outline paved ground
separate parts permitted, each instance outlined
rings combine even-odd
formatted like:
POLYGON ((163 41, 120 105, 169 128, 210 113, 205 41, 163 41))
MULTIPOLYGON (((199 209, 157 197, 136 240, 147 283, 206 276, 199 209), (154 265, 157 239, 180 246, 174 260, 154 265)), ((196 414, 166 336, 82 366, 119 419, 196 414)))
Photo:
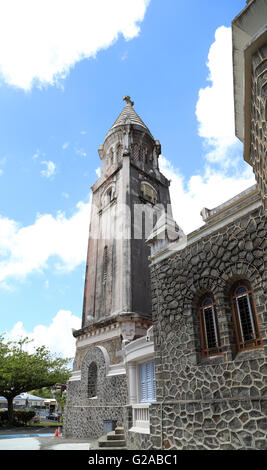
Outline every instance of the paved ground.
POLYGON ((66 439, 62 437, 54 437, 55 429, 33 427, 35 428, 10 428, 0 429, 0 450, 88 450, 95 445, 95 441, 86 439, 66 439))

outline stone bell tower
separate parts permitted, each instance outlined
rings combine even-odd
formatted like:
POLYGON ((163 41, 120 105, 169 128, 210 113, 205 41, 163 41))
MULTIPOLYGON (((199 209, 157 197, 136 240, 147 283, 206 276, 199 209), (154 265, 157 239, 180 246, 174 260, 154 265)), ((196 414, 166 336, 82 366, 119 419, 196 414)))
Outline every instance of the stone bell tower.
POLYGON ((110 418, 111 411, 117 420, 122 420, 122 407, 127 403, 127 390, 124 364, 121 357, 122 341, 130 341, 145 335, 152 323, 151 314, 151 291, 149 265, 150 249, 145 242, 158 219, 170 206, 169 181, 159 172, 158 159, 161 152, 160 142, 154 139, 150 131, 135 111, 130 96, 124 97, 125 106, 107 134, 98 151, 102 164, 101 176, 92 188, 92 204, 85 280, 83 312, 81 329, 72 332, 76 340, 76 352, 73 374, 68 385, 66 413, 64 425, 66 435, 86 436, 103 434, 102 423, 104 417, 110 418), (73 430, 78 422, 83 423, 89 405, 88 424, 80 426, 79 433, 73 430), (88 390, 92 390, 90 398, 88 390))
POLYGON ((153 138, 149 130, 135 111, 131 100, 128 96, 124 98, 126 105, 107 134, 103 144, 99 149, 99 155, 102 161, 102 171, 99 179, 92 188, 93 194, 84 297, 82 328, 90 324, 119 315, 125 318, 151 318, 151 308, 150 278, 148 266, 149 249, 145 244, 145 236, 143 224, 145 211, 148 217, 145 223, 151 222, 151 231, 153 227, 153 220, 148 216, 149 209, 160 205, 165 208, 170 204, 169 187, 169 182, 158 170, 158 158, 161 151, 160 143, 153 138))

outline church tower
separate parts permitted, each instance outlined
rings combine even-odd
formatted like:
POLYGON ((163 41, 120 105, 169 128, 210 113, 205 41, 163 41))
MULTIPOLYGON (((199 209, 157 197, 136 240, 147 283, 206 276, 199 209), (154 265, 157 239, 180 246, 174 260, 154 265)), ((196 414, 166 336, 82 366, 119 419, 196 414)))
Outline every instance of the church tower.
POLYGON ((82 322, 81 329, 72 332, 76 340, 76 354, 73 373, 68 385, 66 414, 64 423, 65 435, 87 436, 103 434, 103 417, 110 418, 111 409, 116 420, 121 420, 122 407, 127 401, 126 373, 122 361, 121 350, 123 341, 131 341, 145 335, 152 322, 151 291, 149 265, 150 248, 145 242, 159 217, 170 208, 169 181, 159 172, 158 161, 161 150, 160 142, 154 139, 150 131, 135 111, 130 97, 126 95, 124 108, 108 132, 98 151, 102 164, 101 176, 92 188, 92 201, 85 283, 82 322), (84 410, 89 406, 88 424, 77 435, 74 423, 84 419, 84 410))
MULTIPOLYGON (((158 159, 161 149, 160 143, 154 139, 149 130, 135 111, 131 100, 128 96, 124 98, 126 105, 107 134, 103 144, 99 149, 99 155, 102 162, 102 171, 99 179, 92 188, 93 196, 85 284, 82 329, 90 324, 120 316, 124 318, 138 319, 151 317, 151 305, 150 278, 148 264, 149 249, 145 243, 145 239, 153 227, 153 215, 155 220, 162 206, 165 210, 170 203, 169 188, 169 181, 159 172, 158 159)), ((134 332, 136 337, 138 333, 135 327, 134 332)))

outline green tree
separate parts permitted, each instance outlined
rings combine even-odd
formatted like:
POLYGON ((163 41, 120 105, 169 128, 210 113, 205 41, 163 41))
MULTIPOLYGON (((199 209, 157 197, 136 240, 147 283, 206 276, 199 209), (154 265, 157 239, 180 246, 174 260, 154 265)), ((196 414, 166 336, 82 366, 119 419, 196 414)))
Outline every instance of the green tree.
POLYGON ((27 337, 18 341, 8 342, 4 342, 3 337, 0 337, 0 394, 6 398, 8 403, 8 420, 11 425, 13 421, 13 400, 16 395, 33 389, 37 389, 45 387, 50 387, 57 383, 66 383, 71 374, 70 370, 67 366, 71 359, 64 359, 53 356, 45 346, 35 347, 31 353, 23 349, 31 342, 27 337))
POLYGON ((35 389, 30 391, 31 394, 37 396, 41 398, 53 398, 53 395, 49 387, 44 387, 40 389, 35 389))
POLYGON ((55 400, 56 398, 58 408, 57 408, 60 413, 61 411, 60 401, 61 399, 61 390, 57 390, 54 392, 55 400))
POLYGON ((63 393, 60 400, 61 412, 62 416, 63 414, 66 402, 66 392, 63 392, 63 393))

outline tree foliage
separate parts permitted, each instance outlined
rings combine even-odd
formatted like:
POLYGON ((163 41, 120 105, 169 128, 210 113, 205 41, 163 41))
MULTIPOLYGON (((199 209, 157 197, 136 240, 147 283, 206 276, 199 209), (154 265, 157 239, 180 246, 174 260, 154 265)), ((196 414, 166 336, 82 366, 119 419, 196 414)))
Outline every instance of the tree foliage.
POLYGON ((48 387, 43 387, 43 388, 31 390, 30 393, 33 395, 37 396, 41 398, 53 398, 53 395, 50 388, 48 387))
POLYGON ((13 420, 13 400, 16 395, 34 389, 39 389, 45 387, 49 387, 57 383, 66 383, 71 374, 67 366, 70 360, 53 356, 45 346, 37 347, 33 348, 33 353, 26 350, 31 341, 27 337, 17 341, 4 342, 3 337, 0 337, 0 395, 4 396, 8 401, 9 421, 13 420))

